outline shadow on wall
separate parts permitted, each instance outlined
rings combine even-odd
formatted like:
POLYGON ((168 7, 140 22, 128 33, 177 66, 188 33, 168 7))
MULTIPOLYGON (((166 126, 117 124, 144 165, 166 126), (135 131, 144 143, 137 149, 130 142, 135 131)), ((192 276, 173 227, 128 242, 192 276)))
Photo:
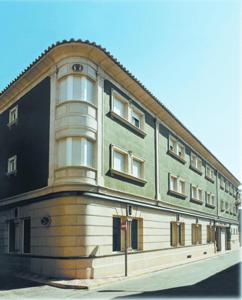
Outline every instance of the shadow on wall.
MULTIPOLYGON (((194 285, 182 287, 168 289, 164 290, 160 290, 145 292, 137 294, 130 296, 118 297, 115 299, 128 298, 149 298, 158 297, 160 298, 165 296, 173 298, 178 297, 184 298, 195 297, 197 298, 202 297, 220 297, 229 298, 231 297, 236 298, 240 298, 240 267, 242 266, 242 262, 227 269, 204 280, 194 285)), ((107 292, 108 290, 104 291, 107 292)))

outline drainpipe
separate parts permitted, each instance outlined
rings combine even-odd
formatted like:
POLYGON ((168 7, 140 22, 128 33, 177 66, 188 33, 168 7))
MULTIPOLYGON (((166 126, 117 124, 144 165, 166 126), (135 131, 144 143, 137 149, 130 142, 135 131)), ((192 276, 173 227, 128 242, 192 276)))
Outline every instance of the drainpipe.
POLYGON ((156 117, 155 122, 155 195, 158 205, 158 201, 161 199, 160 192, 160 178, 159 161, 159 122, 156 117))
MULTIPOLYGON (((218 211, 219 204, 218 189, 218 172, 216 169, 216 218, 219 219, 219 214, 218 216, 219 209, 218 211)), ((217 252, 216 241, 216 236, 218 239, 217 229, 215 225, 215 220, 214 223, 214 227, 215 233, 214 231, 215 236, 214 241, 214 250, 215 254, 217 252)))

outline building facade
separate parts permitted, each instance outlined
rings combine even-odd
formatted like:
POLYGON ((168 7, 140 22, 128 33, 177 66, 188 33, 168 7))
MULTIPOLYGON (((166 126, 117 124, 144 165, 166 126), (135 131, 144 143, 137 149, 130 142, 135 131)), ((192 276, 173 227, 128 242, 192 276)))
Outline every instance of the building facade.
POLYGON ((208 257, 239 248, 238 189, 240 183, 222 163, 166 108, 156 98, 106 50, 90 42, 70 40, 55 44, 48 49, 8 86, 0 95, 0 251, 1 265, 10 270, 20 270, 62 278, 97 278, 124 274, 124 253, 127 248, 129 272, 147 272, 208 257))

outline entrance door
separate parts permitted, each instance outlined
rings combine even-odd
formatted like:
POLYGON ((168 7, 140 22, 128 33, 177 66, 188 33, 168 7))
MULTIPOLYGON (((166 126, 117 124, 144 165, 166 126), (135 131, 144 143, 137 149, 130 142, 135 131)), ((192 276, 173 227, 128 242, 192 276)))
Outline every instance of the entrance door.
POLYGON ((225 228, 221 229, 221 251, 224 252, 225 250, 226 238, 225 229, 223 229, 225 228))

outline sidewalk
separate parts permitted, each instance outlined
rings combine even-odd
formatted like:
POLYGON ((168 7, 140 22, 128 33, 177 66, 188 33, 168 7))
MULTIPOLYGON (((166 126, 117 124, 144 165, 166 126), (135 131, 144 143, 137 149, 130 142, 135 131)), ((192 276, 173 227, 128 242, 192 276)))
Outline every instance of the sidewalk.
POLYGON ((222 256, 227 259, 220 263, 217 268, 217 272, 227 268, 240 261, 241 261, 241 254, 242 249, 238 249, 240 250, 227 251, 224 253, 218 254, 208 258, 182 264, 164 269, 158 270, 152 272, 146 273, 133 273, 126 277, 125 276, 121 277, 112 277, 96 279, 82 279, 62 280, 58 280, 52 279, 34 274, 21 272, 16 274, 16 277, 32 281, 43 284, 61 288, 70 289, 90 289, 97 288, 101 286, 115 283, 122 282, 133 279, 149 277, 153 275, 162 272, 163 274, 167 270, 171 270, 175 269, 180 268, 186 265, 193 265, 204 262, 208 262, 210 260, 215 260, 222 256))

